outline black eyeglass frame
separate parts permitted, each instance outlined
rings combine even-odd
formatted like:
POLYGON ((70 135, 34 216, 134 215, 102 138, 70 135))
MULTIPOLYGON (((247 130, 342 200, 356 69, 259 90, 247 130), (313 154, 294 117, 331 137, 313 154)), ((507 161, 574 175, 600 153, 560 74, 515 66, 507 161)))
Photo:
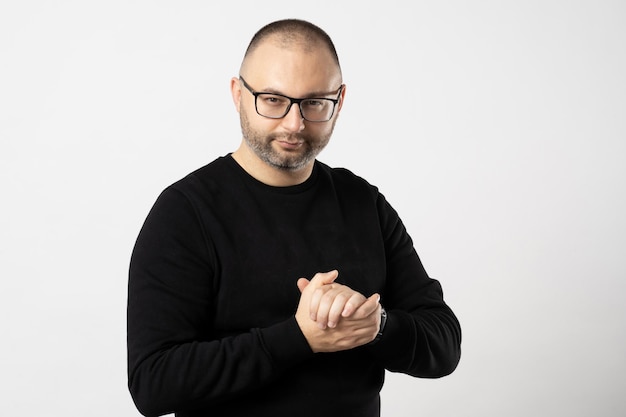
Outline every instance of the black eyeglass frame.
POLYGON ((337 89, 337 97, 336 99, 321 97, 309 97, 297 99, 279 93, 261 92, 254 90, 240 74, 239 78, 242 82, 244 86, 255 98, 255 110, 260 116, 271 119, 282 119, 288 114, 293 104, 297 104, 302 118, 308 122, 317 123, 322 123, 330 121, 332 119, 337 104, 340 100, 341 93, 345 85, 343 84, 337 89), (262 94, 282 97, 289 100, 290 102, 283 115, 274 117, 261 114, 258 109, 257 104, 257 97, 262 94), (333 107, 330 116, 325 120, 310 120, 305 117, 300 103, 307 100, 325 100, 333 103, 333 107))

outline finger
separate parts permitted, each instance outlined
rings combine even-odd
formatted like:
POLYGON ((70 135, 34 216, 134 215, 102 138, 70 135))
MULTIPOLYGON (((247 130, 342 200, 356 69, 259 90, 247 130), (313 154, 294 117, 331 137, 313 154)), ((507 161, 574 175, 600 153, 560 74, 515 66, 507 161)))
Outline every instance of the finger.
POLYGON ((334 329, 346 310, 349 314, 365 302, 366 298, 361 294, 344 285, 337 285, 333 284, 329 287, 333 288, 326 292, 321 300, 317 316, 317 322, 322 324, 326 323, 328 327, 334 329))
POLYGON ((358 319, 366 317, 374 313, 379 309, 380 305, 380 295, 376 293, 371 296, 359 307, 357 309, 353 315, 353 318, 358 319))
POLYGON ((333 283, 335 281, 339 274, 337 270, 333 270, 328 272, 322 273, 316 273, 314 277, 311 279, 311 283, 314 283, 316 287, 333 283))
POLYGON ((355 292, 347 301, 341 313, 341 317, 350 317, 361 305, 368 300, 362 294, 355 292))
POLYGON ((314 321, 318 321, 318 314, 322 300, 326 291, 324 288, 316 288, 313 292, 310 299, 309 304, 309 310, 310 318, 314 321))
POLYGON ((337 294, 334 298, 331 305, 328 313, 327 324, 328 328, 334 328, 340 320, 342 313, 346 308, 346 303, 352 298, 351 295, 352 291, 351 290, 348 292, 344 290, 343 292, 337 294))
MULTIPOLYGON (((317 321, 318 317, 319 306, 323 296, 328 289, 332 289, 332 284, 338 276, 338 270, 333 270, 325 273, 317 273, 310 281, 311 288, 315 288, 311 296, 309 307, 309 313, 310 317, 313 321, 317 321)), ((326 328, 326 320, 324 317, 324 326, 320 328, 326 328)))
POLYGON ((297 286, 301 294, 308 285, 310 281, 305 278, 299 278, 297 282, 297 286))
POLYGON ((342 310, 346 300, 346 296, 342 295, 346 290, 346 287, 336 284, 330 284, 316 290, 316 295, 321 294, 316 310, 316 320, 320 329, 325 329, 329 324, 331 314, 334 310, 333 326, 337 323, 339 315, 342 310))

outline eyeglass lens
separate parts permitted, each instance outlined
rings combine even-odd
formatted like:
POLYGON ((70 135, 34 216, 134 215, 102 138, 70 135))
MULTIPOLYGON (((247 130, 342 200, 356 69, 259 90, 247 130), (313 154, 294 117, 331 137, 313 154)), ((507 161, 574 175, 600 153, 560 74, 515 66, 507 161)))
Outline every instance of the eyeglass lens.
MULTIPOLYGON (((281 118, 285 116, 290 109, 291 99, 278 95, 261 93, 257 94, 256 103, 257 112, 262 116, 272 118, 281 118)), ((309 121, 328 121, 332 116, 334 109, 334 103, 331 99, 315 98, 302 100, 299 104, 302 116, 309 121)))

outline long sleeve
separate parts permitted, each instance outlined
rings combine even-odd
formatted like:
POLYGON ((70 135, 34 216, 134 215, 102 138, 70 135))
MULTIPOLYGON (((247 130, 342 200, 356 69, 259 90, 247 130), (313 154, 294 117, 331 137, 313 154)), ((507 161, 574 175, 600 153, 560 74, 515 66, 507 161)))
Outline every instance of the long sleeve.
POLYGON ((447 375, 454 371, 460 359, 461 351, 461 329, 456 316, 444 301, 440 283, 428 276, 415 250, 411 239, 396 212, 387 202, 382 195, 378 194, 377 199, 379 218, 385 246, 387 265, 385 290, 381 302, 386 307, 388 314, 387 324, 382 339, 370 348, 371 352, 390 371, 406 373, 413 376, 433 378, 447 375))
POLYGON ((128 301, 128 341, 129 389, 139 410, 146 416, 154 416, 182 410, 204 407, 213 402, 220 402, 257 388, 277 377, 282 371, 312 354, 294 319, 288 319, 263 329, 247 329, 232 336, 216 337, 210 325, 213 321, 216 259, 211 243, 193 206, 180 191, 170 188, 160 196, 147 218, 136 242, 130 265, 128 301))
POLYGON ((295 415, 306 417, 335 414, 378 417, 385 369, 423 377, 438 377, 450 373, 459 361, 461 336, 458 321, 444 301, 439 282, 428 277, 396 212, 375 187, 348 171, 316 163, 310 179, 293 187, 270 187, 249 176, 231 157, 222 157, 192 173, 166 189, 155 202, 137 238, 130 265, 128 295, 128 384, 138 410, 149 417, 175 412, 178 417, 193 417, 215 415, 237 417, 295 415), (377 344, 326 354, 313 354, 294 317, 301 296, 296 284, 299 277, 311 278, 316 273, 333 269, 340 271, 338 282, 368 296, 378 291, 389 316, 385 333, 377 344))

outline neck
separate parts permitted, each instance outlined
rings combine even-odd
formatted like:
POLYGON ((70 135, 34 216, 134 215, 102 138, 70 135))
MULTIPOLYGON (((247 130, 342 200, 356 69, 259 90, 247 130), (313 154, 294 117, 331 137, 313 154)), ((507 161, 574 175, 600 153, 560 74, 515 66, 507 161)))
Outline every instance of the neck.
POLYGON ((250 175, 257 180, 267 185, 278 187, 284 187, 297 185, 306 181, 310 176, 312 172, 314 161, 313 161, 302 168, 297 170, 286 170, 277 168, 270 165, 263 161, 243 142, 240 146, 232 155, 233 159, 250 175))

